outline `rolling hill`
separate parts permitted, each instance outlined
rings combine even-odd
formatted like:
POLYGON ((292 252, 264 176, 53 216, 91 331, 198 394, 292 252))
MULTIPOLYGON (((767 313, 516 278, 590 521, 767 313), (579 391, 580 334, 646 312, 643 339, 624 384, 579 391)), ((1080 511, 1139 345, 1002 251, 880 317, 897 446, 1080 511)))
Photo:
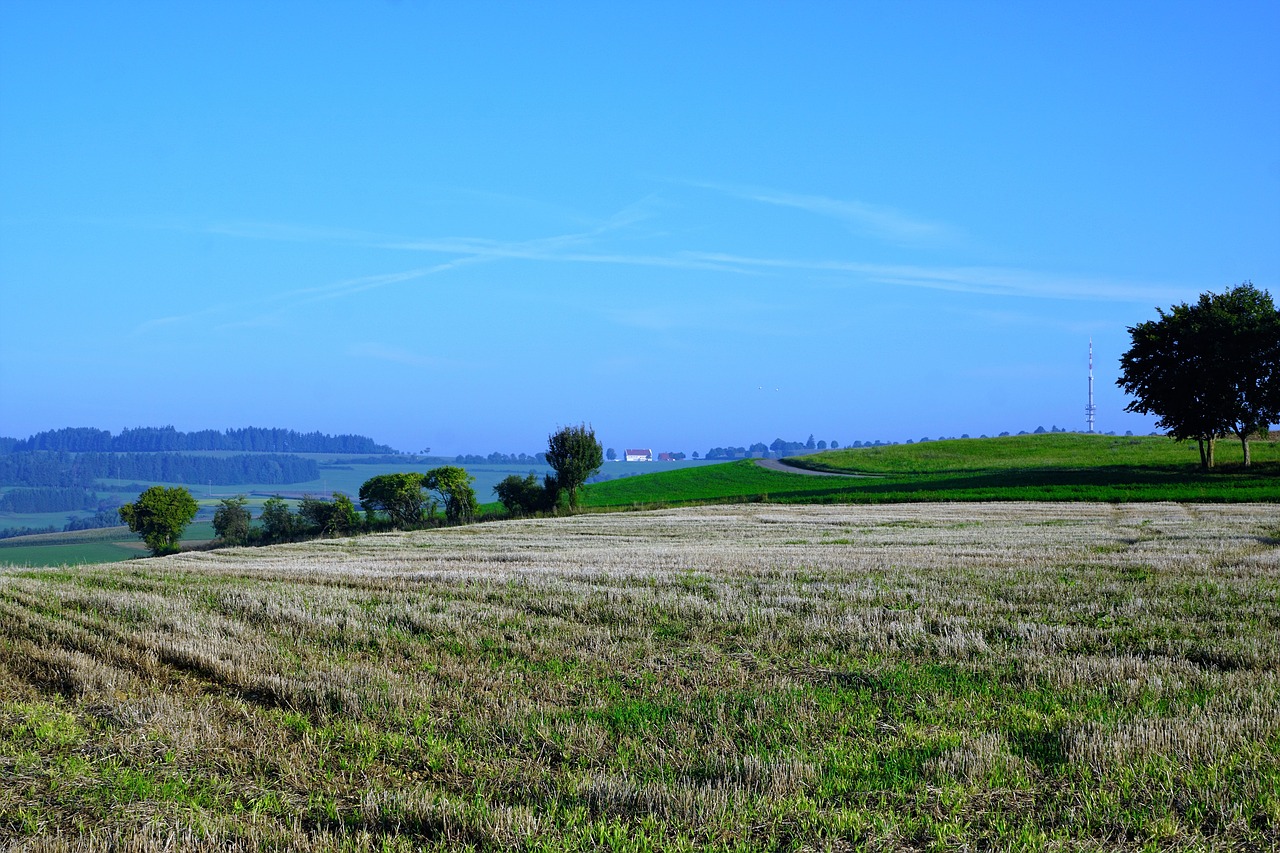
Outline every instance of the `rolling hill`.
POLYGON ((751 459, 693 470, 661 473, 589 486, 582 501, 585 507, 599 509, 728 502, 765 501, 793 503, 879 503, 945 501, 1087 501, 1280 502, 1280 441, 1254 441, 1252 467, 1241 467, 1240 446, 1223 441, 1218 448, 1219 466, 1211 471, 1200 470, 1195 445, 1177 443, 1165 437, 1124 437, 1060 433, 982 439, 966 439, 827 451, 786 460, 796 468, 855 476, 821 477, 766 469, 751 459))

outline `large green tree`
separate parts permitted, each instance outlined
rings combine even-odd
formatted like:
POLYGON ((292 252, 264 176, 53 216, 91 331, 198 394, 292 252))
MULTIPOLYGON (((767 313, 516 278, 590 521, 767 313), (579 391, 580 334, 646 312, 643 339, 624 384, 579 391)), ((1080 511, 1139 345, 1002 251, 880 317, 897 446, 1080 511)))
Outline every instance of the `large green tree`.
POLYGON ((474 479, 466 470, 460 467, 446 465, 429 470, 423 477, 423 487, 436 493, 445 512, 446 519, 451 525, 472 521, 478 504, 472 485, 474 479))
POLYGON ((1245 465, 1250 464, 1249 439, 1280 419, 1280 317, 1269 294, 1247 283, 1220 294, 1204 293, 1195 304, 1180 303, 1167 311, 1157 308, 1159 318, 1129 328, 1133 346, 1120 359, 1121 375, 1116 384, 1134 396, 1125 411, 1158 415, 1158 424, 1177 440, 1197 440, 1204 468, 1214 467, 1214 439, 1234 431, 1242 443, 1245 465))
POLYGON ((603 449, 595 437, 594 430, 589 425, 581 424, 576 426, 562 428, 548 437, 547 463, 555 472, 554 481, 549 480, 548 485, 567 494, 569 509, 577 509, 579 490, 589 477, 596 473, 603 464, 603 449))
POLYGON ((135 502, 120 507, 118 511, 121 518, 128 526, 130 530, 142 536, 143 540, 155 556, 176 553, 179 549, 178 543, 183 531, 196 515, 198 505, 187 489, 180 487, 153 486, 140 494, 135 502))
POLYGON ((1249 439, 1266 432, 1271 424, 1280 421, 1280 312, 1276 308, 1270 294, 1247 282, 1222 294, 1203 294, 1196 305, 1200 330, 1212 369, 1222 384, 1220 395, 1223 417, 1231 432, 1235 433, 1242 445, 1244 464, 1250 465, 1249 439))
POLYGON ((393 524, 401 528, 422 522, 424 497, 422 490, 424 475, 417 472, 379 474, 366 481, 359 490, 360 503, 367 513, 385 512, 393 524))

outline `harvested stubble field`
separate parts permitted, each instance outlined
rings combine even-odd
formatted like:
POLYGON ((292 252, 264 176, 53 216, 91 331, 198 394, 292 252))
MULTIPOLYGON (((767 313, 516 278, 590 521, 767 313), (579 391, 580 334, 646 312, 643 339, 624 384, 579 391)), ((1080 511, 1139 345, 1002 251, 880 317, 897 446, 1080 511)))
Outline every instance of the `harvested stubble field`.
POLYGON ((1276 849, 1280 844, 1280 531, 1274 505, 1038 504, 803 507, 748 505, 512 522, 67 569, 0 570, 0 837, 14 849, 594 849, 645 850, 1276 849))

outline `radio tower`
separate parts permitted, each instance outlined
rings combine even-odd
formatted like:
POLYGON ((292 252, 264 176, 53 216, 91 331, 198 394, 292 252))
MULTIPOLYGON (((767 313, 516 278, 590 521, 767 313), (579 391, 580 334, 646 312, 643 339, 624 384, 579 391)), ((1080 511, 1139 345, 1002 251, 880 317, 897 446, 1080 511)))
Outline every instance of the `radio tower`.
POLYGON ((1087 432, 1091 434, 1095 432, 1095 420, 1096 408, 1094 400, 1093 354, 1091 337, 1089 343, 1088 378, 1088 402, 1085 411, 1088 427, 1087 432))

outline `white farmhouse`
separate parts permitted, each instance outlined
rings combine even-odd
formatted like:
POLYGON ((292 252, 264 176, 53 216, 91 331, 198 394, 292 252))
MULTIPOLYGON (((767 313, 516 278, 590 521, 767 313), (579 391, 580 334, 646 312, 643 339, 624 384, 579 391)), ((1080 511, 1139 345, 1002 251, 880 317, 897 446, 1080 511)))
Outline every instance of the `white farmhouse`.
POLYGON ((628 462, 650 462, 654 460, 651 449, 627 449, 625 452, 625 460, 628 462))

